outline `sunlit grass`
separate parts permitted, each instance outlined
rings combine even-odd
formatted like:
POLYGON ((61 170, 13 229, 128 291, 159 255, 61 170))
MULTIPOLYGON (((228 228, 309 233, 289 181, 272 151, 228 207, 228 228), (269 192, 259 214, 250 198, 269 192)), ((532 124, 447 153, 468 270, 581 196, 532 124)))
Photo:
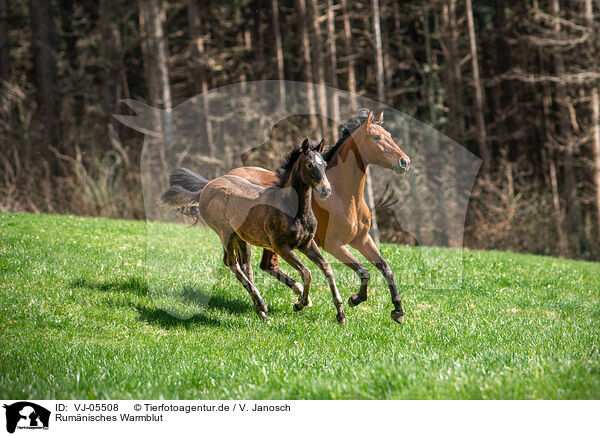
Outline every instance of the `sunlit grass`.
MULTIPOLYGON (((456 252, 441 249, 429 250, 384 244, 382 251, 395 272, 405 304, 406 322, 402 327, 391 322, 389 294, 377 271, 370 267, 373 282, 367 302, 356 308, 346 307, 347 324, 339 327, 324 278, 313 266, 313 307, 296 314, 291 308, 296 296, 256 268, 260 253, 254 249, 255 280, 270 309, 271 326, 264 324, 255 316, 249 296, 222 263, 222 251, 215 235, 206 229, 154 223, 147 232, 144 222, 0 213, 0 397, 9 398, 326 398, 600 398, 600 264, 501 252, 464 251, 462 264, 456 262, 456 252)), ((358 281, 346 268, 333 264, 343 300, 357 290, 358 281)))

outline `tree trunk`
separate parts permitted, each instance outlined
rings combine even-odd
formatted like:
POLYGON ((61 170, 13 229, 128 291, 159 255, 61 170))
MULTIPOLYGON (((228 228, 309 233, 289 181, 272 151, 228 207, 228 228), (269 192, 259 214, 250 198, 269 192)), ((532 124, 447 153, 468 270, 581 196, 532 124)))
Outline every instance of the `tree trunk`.
POLYGON ((207 147, 208 154, 214 158, 215 152, 212 124, 210 118, 210 111, 209 102, 206 94, 209 88, 207 81, 207 67, 205 57, 205 48, 204 44, 205 38, 208 38, 203 21, 199 2, 192 0, 188 3, 188 24, 192 46, 192 69, 196 92, 202 93, 202 118, 201 123, 204 127, 205 143, 207 147))
POLYGON ((161 106, 165 113, 164 125, 160 126, 166 142, 170 142, 173 134, 172 117, 172 104, 168 73, 168 59, 167 42, 164 35, 163 26, 165 15, 160 6, 159 0, 139 0, 139 8, 140 30, 142 42, 142 52, 150 105, 157 107, 161 106))
POLYGON ((379 0, 372 0, 373 28, 375 43, 376 64, 377 94, 377 98, 381 103, 385 103, 385 77, 383 60, 382 45, 380 22, 379 0))
POLYGON ((449 103, 450 134, 457 142, 462 143, 465 135, 463 98, 462 75, 460 64, 460 57, 458 47, 458 35, 456 11, 456 0, 447 0, 447 11, 444 16, 447 21, 447 32, 448 38, 447 42, 448 50, 448 56, 447 60, 448 70, 447 74, 448 80, 449 103))
POLYGON ((0 79, 10 82, 10 59, 9 52, 8 29, 8 20, 6 4, 6 0, 0 0, 0 79))
POLYGON ((347 0, 341 0, 342 11, 343 15, 344 37, 344 45, 345 55, 348 59, 347 68, 347 88, 350 95, 350 102, 353 112, 357 109, 356 90, 355 68, 355 64, 353 56, 351 30, 347 0))
POLYGON ((298 28, 301 42, 302 56, 303 60, 304 80, 309 84, 308 88, 307 99, 308 107, 310 114, 309 118, 311 133, 312 135, 316 135, 318 127, 317 124, 317 119, 314 115, 316 112, 316 103, 313 83, 312 64, 312 57, 310 43, 306 27, 306 5, 305 0, 295 0, 298 17, 298 28))
POLYGON ((600 104, 598 87, 594 87, 592 90, 592 109, 593 131, 593 143, 594 165, 594 178, 596 207, 597 221, 597 229, 599 241, 600 243, 600 104))
POLYGON ((43 136, 44 140, 42 146, 41 153, 52 165, 57 172, 61 172, 61 167, 50 147, 52 147, 58 151, 63 153, 61 124, 60 120, 61 108, 60 95, 58 87, 58 83, 54 34, 54 20, 50 2, 42 0, 31 0, 29 2, 36 81, 39 110, 45 131, 43 136))
MULTIPOLYGON (((548 165, 549 177, 552 195, 555 228, 558 241, 557 246, 559 254, 566 257, 569 253, 568 241, 565 230, 564 221, 564 215, 560 203, 560 192, 559 188, 556 168, 554 148, 551 142, 548 145, 548 165)), ((548 83, 542 83, 542 106, 544 117, 545 132, 549 141, 555 132, 553 128, 553 123, 551 119, 552 111, 551 112, 552 99, 552 95, 550 87, 548 83)), ((543 55, 540 49, 538 57, 543 60, 543 55)), ((540 72, 545 71, 540 61, 540 72)))
POLYGON ((465 0, 469 38, 473 76, 475 95, 475 113, 477 136, 477 140, 480 154, 483 161, 482 166, 482 172, 485 177, 489 176, 491 154, 488 147, 486 129, 484 115, 484 91, 481 83, 479 66, 477 45, 471 0, 465 0))
POLYGON ((324 138, 328 138, 328 132, 329 132, 327 119, 328 115, 327 98, 325 86, 325 76, 323 56, 323 41, 322 34, 319 22, 319 12, 317 0, 311 0, 311 7, 312 17, 311 22, 313 30, 313 51, 312 55, 314 60, 315 73, 317 84, 317 100, 320 113, 320 118, 321 136, 324 138))
POLYGON ((109 147, 111 138, 116 139, 119 123, 110 115, 117 112, 117 108, 118 102, 121 97, 121 56, 122 54, 118 7, 114 0, 100 0, 99 5, 99 16, 101 39, 101 52, 103 63, 103 69, 101 73, 103 85, 103 110, 107 120, 108 135, 109 147))
MULTIPOLYGON (((583 233, 583 229, 581 211, 577 194, 577 182, 575 174, 574 153, 574 142, 572 136, 570 122, 570 114, 567 106, 568 100, 568 95, 566 85, 559 81, 556 85, 556 96, 555 101, 559 109, 560 135, 562 141, 565 147, 564 158, 564 173, 567 202, 567 213, 569 224, 570 232, 575 235, 577 242, 575 245, 577 254, 585 250, 585 237, 583 233)), ((557 77, 565 76, 566 70, 563 55, 559 48, 553 53, 554 72, 557 77)), ((560 17, 560 6, 558 0, 551 0, 551 6, 552 12, 555 17, 560 17)), ((557 21, 554 26, 555 37, 560 40, 561 24, 557 21)))
MULTIPOLYGON (((591 106, 593 133, 592 144, 593 142, 594 176, 596 216, 597 238, 600 243, 600 102, 598 86, 592 84, 591 97, 591 106)), ((585 0, 585 17, 588 28, 592 28, 594 19, 593 16, 593 6, 591 0, 585 0)), ((592 62, 596 62, 596 45, 592 42, 590 45, 590 58, 592 62)), ((600 44, 600 35, 596 35, 596 39, 596 44, 600 44)))
POLYGON ((284 61, 281 36, 279 25, 279 9, 278 0, 272 0, 272 15, 273 29, 275 41, 277 61, 279 85, 279 98, 281 106, 284 107, 285 105, 285 86, 284 61))
POLYGON ((332 0, 328 0, 327 7, 327 24, 329 48, 329 60, 330 66, 329 73, 329 85, 335 89, 332 97, 331 108, 331 118, 333 119, 331 128, 332 134, 332 139, 335 140, 337 130, 337 123, 339 122, 340 112, 339 98, 337 92, 338 87, 337 72, 337 53, 335 27, 335 16, 332 0))
MULTIPOLYGON (((443 188, 439 139, 437 135, 433 134, 430 139, 428 146, 428 162, 426 169, 428 176, 428 185, 436 204, 432 214, 434 218, 435 238, 435 244, 439 246, 448 246, 448 239, 446 228, 447 224, 445 202, 443 188)), ((425 10, 422 15, 425 38, 425 46, 426 60, 429 67, 427 75, 427 97, 429 108, 431 126, 437 129, 438 119, 436 105, 436 89, 437 81, 435 75, 436 66, 433 58, 432 51, 431 33, 429 25, 429 18, 425 10)))

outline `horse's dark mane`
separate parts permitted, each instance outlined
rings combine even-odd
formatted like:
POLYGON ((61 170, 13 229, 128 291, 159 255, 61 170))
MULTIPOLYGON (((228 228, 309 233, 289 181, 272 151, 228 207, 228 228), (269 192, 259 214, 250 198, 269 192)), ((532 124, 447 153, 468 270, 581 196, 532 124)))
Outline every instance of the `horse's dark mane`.
POLYGON ((338 140, 334 146, 330 148, 321 155, 327 163, 329 163, 338 149, 343 145, 347 138, 359 128, 365 121, 367 119, 370 112, 368 109, 363 108, 359 108, 354 115, 350 118, 341 126, 340 131, 340 136, 338 140))

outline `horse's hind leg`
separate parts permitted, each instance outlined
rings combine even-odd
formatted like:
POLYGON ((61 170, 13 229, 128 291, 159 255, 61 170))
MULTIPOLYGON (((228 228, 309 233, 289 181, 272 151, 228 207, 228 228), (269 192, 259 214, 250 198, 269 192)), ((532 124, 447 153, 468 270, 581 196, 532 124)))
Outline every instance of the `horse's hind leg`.
POLYGON ((250 245, 241 239, 236 237, 236 248, 237 256, 239 260, 240 267, 250 282, 254 283, 252 267, 251 266, 251 249, 250 245))
MULTIPOLYGON (((300 296, 303 292, 303 286, 301 283, 297 282, 283 272, 281 270, 278 265, 278 254, 268 249, 263 249, 263 256, 261 260, 260 268, 272 276, 279 281, 292 289, 296 295, 300 296)), ((309 296, 308 299, 307 307, 312 307, 312 302, 309 296)))
POLYGON ((269 321, 269 318, 265 315, 268 309, 258 290, 252 282, 248 278, 241 268, 236 257, 236 244, 238 244, 245 249, 245 242, 240 240, 234 233, 229 238, 229 239, 225 248, 226 251, 224 259, 228 266, 250 295, 253 301, 255 310, 259 317, 265 321, 269 321))

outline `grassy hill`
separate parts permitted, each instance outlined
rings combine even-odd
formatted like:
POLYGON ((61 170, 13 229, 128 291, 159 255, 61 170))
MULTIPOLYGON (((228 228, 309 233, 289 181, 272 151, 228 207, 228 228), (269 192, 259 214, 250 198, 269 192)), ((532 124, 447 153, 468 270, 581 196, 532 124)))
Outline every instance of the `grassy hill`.
MULTIPOLYGON (((179 398, 184 399, 245 398, 472 398, 600 398, 600 264, 502 252, 463 251, 461 288, 441 290, 419 285, 418 270, 412 271, 417 280, 405 281, 403 273, 423 252, 417 248, 384 244, 382 248, 402 288, 407 323, 399 327, 389 319, 389 293, 380 280, 374 280, 367 303, 355 308, 346 307, 347 325, 337 325, 325 280, 314 267, 313 307, 296 314, 291 308, 296 296, 255 267, 260 254, 254 249, 255 277, 270 310, 272 325, 265 325, 255 315, 248 295, 221 263, 221 249, 215 236, 206 229, 170 224, 150 225, 148 251, 146 223, 78 217, 0 213, 0 396, 4 398, 179 398), (193 284, 210 281, 210 298, 193 284), (161 295, 158 289, 181 289, 180 294, 161 295)), ((334 266, 343 299, 357 290, 358 281, 342 267, 334 266)), ((452 276, 458 267, 441 263, 441 275, 452 276)), ((441 260, 452 251, 440 249, 433 253, 441 260)), ((380 277, 374 268, 370 268, 373 278, 380 277)))

